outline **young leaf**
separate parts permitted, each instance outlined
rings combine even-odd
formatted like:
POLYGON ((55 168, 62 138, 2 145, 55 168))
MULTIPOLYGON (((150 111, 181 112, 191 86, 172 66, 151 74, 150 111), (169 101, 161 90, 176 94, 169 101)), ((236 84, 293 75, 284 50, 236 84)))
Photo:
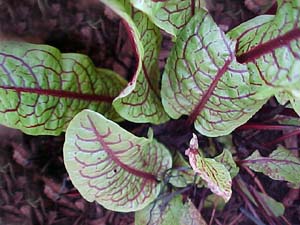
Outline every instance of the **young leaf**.
POLYGON ((164 199, 153 203, 144 209, 135 213, 135 225, 206 225, 206 223, 197 209, 192 202, 188 198, 188 201, 184 203, 181 195, 176 195, 172 200, 168 202, 164 202, 164 199))
POLYGON ((170 175, 169 183, 173 185, 175 187, 183 188, 189 185, 194 183, 199 184, 200 182, 199 177, 195 177, 195 173, 194 172, 188 163, 183 157, 180 153, 177 152, 174 157, 173 160, 173 166, 170 172, 169 177, 170 175))
POLYGON ((145 123, 149 122, 152 123, 157 124, 165 122, 169 119, 165 112, 160 100, 159 89, 159 80, 160 76, 158 66, 158 56, 160 47, 161 37, 159 30, 148 18, 145 14, 134 9, 130 9, 129 0, 117 1, 119 0, 100 0, 115 12, 122 17, 124 23, 128 29, 129 33, 129 38, 132 42, 137 60, 137 67, 134 76, 127 86, 114 101, 113 105, 118 113, 124 118, 132 122, 145 123))
POLYGON ((71 119, 80 111, 87 108, 103 113, 107 117, 114 120, 120 121, 121 117, 116 113, 111 104, 114 99, 126 85, 126 81, 112 71, 96 68, 88 57, 80 54, 61 54, 58 49, 45 45, 37 45, 20 42, 1 42, 0 51, 0 123, 10 127, 19 129, 28 134, 35 135, 58 135, 65 130, 71 119))
POLYGON ((246 66, 236 62, 234 51, 235 43, 228 39, 223 32, 214 22, 210 15, 202 9, 199 14, 198 12, 180 33, 168 59, 162 79, 162 101, 165 109, 172 118, 176 119, 183 115, 190 115, 189 122, 195 124, 195 128, 202 134, 208 136, 217 136, 229 134, 234 129, 247 121, 253 114, 259 110, 266 100, 257 100, 253 98, 257 88, 254 81, 255 77, 250 77, 246 66))
POLYGON ((190 142, 190 147, 186 150, 185 154, 189 157, 189 162, 193 169, 203 180, 207 182, 207 185, 210 190, 217 195, 222 197, 227 203, 230 198, 232 193, 231 186, 232 182, 231 177, 229 172, 226 168, 222 163, 218 162, 214 159, 209 158, 205 158, 200 155, 198 151, 198 141, 197 136, 193 133, 193 137, 190 142))
POLYGON ((213 194, 209 194, 211 195, 208 195, 205 199, 203 207, 206 208, 214 208, 215 206, 216 210, 221 211, 223 210, 226 204, 223 199, 219 196, 213 194))
POLYGON ((228 149, 224 149, 222 153, 214 158, 216 161, 222 163, 227 169, 230 173, 232 179, 233 178, 237 175, 239 171, 239 166, 238 168, 232 156, 232 154, 228 149))
POLYGON ((278 0, 278 8, 276 16, 263 16, 257 17, 247 22, 242 24, 231 31, 228 35, 237 41, 237 45, 236 50, 237 58, 240 63, 247 63, 248 68, 252 74, 258 74, 261 80, 262 86, 259 91, 259 96, 267 97, 282 91, 290 92, 299 89, 300 76, 299 72, 300 68, 300 7, 299 0, 278 0))
POLYGON ((179 31, 185 26, 193 15, 201 8, 205 8, 205 0, 167 0, 163 1, 147 0, 130 0, 134 7, 142 11, 149 16, 150 19, 159 27, 171 35, 176 36, 179 31))
POLYGON ((96 201, 107 209, 125 212, 140 210, 149 204, 156 198, 160 191, 161 185, 159 181, 164 172, 172 166, 172 159, 170 154, 164 146, 153 139, 149 139, 137 137, 123 129, 120 126, 97 113, 89 110, 84 110, 75 116, 71 122, 66 132, 66 140, 64 146, 64 162, 73 184, 87 201, 96 201))
POLYGON ((260 155, 259 151, 255 151, 251 156, 242 161, 244 165, 248 166, 248 167, 257 172, 261 172, 275 180, 282 180, 287 181, 296 185, 300 185, 300 176, 298 175, 300 172, 300 162, 299 158, 295 157, 290 151, 286 149, 282 146, 279 146, 276 150, 271 153, 268 157, 264 157, 260 155))

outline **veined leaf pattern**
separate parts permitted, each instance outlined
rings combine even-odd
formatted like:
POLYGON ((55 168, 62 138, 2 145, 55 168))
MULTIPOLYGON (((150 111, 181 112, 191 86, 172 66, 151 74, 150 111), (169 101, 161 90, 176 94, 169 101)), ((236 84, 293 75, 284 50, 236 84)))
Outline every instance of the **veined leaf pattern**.
POLYGON ((222 153, 214 158, 216 161, 222 163, 227 169, 230 173, 232 179, 233 178, 237 175, 239 171, 239 167, 236 164, 233 158, 232 154, 228 149, 224 149, 222 153))
POLYGON ((158 65, 158 58, 161 41, 161 35, 159 29, 150 21, 146 15, 139 11, 132 9, 132 17, 140 33, 140 37, 144 50, 144 56, 141 62, 142 66, 141 70, 137 72, 128 86, 114 101, 113 104, 118 113, 125 118, 133 122, 150 122, 156 124, 162 123, 167 121, 168 117, 164 110, 160 99, 159 82, 160 75, 158 65))
POLYGON ((87 56, 79 54, 61 54, 58 49, 45 45, 37 45, 21 42, 1 42, 0 51, 0 123, 10 127, 17 128, 28 134, 35 135, 40 135, 44 134, 53 135, 58 135, 65 130, 69 122, 77 113, 86 108, 88 108, 102 113, 109 118, 115 120, 120 121, 121 117, 116 113, 111 104, 114 99, 126 85, 126 81, 112 71, 96 68, 87 56))
POLYGON ((299 0, 278 0, 278 8, 276 16, 260 16, 242 24, 228 33, 229 36, 237 41, 236 53, 238 61, 242 63, 246 63, 250 72, 253 74, 258 74, 263 85, 260 90, 261 94, 259 95, 270 96, 283 90, 288 92, 291 90, 295 89, 299 90, 300 76, 300 18, 300 5, 299 0))
POLYGON ((159 80, 160 76, 158 66, 158 56, 160 48, 161 36, 159 30, 148 18, 145 14, 130 7, 129 1, 122 1, 114 0, 110 1, 106 0, 100 0, 105 4, 120 16, 121 16, 126 27, 129 32, 129 38, 131 41, 138 61, 135 73, 132 79, 127 86, 114 101, 113 105, 118 113, 124 118, 133 122, 144 123, 148 122, 156 124, 165 122, 169 119, 167 114, 165 112, 160 99, 159 84, 159 80))
POLYGON ((193 137, 190 142, 190 147, 184 152, 189 158, 190 164, 196 174, 197 173, 206 183, 208 188, 215 194, 222 197, 227 203, 231 197, 232 192, 231 187, 232 183, 231 176, 229 172, 223 164, 219 162, 214 159, 209 158, 205 158, 200 155, 198 151, 198 141, 197 136, 193 133, 193 137))
POLYGON ((300 185, 300 176, 298 175, 300 172, 300 159, 294 156, 290 151, 286 149, 282 146, 279 146, 276 150, 271 153, 268 157, 262 157, 258 151, 256 151, 250 156, 241 162, 245 165, 257 172, 261 172, 275 180, 282 180, 287 181, 296 185, 300 185))
POLYGON ((237 127, 245 122, 255 114, 261 107, 267 99, 259 100, 253 98, 259 85, 255 83, 255 76, 250 75, 246 66, 236 62, 234 45, 235 47, 235 43, 228 39, 223 32, 214 22, 210 15, 202 9, 201 12, 194 16, 184 29, 180 33, 168 59, 162 79, 162 100, 165 110, 172 118, 176 119, 183 115, 189 115, 189 122, 195 124, 195 128, 202 134, 208 136, 218 136, 228 134, 237 127))
POLYGON ((188 163, 183 157, 180 153, 176 153, 174 157, 173 158, 173 166, 168 175, 170 177, 168 182, 174 186, 175 187, 183 188, 189 185, 194 183, 199 185, 201 181, 202 180, 198 178, 200 177, 195 177, 195 173, 194 172, 188 163))
POLYGON ((100 114, 89 110, 85 110, 75 116, 71 122, 66 132, 66 140, 64 146, 64 160, 67 170, 74 185, 85 199, 89 201, 96 201, 107 209, 125 212, 140 210, 152 202, 160 192, 161 184, 159 180, 162 178, 164 172, 172 166, 172 159, 170 154, 166 148, 155 140, 137 137, 123 129, 117 124, 107 119, 100 114))
POLYGON ((168 202, 163 199, 159 201, 153 203, 144 209, 135 213, 135 225, 206 225, 206 223, 202 216, 194 205, 189 198, 186 202, 183 202, 183 199, 181 195, 176 195, 168 202))
POLYGON ((186 25, 194 14, 200 9, 205 7, 205 0, 167 0, 163 1, 145 0, 131 0, 131 3, 137 8, 147 14, 152 21, 160 28, 174 36, 176 36, 179 31, 186 25))

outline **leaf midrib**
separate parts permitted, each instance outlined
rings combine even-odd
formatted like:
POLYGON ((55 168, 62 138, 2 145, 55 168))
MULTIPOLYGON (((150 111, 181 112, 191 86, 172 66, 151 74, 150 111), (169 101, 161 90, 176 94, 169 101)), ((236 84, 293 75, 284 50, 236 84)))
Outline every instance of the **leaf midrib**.
MULTIPOLYGON (((290 31, 286 33, 268 41, 264 43, 260 44, 256 46, 250 50, 242 54, 237 56, 237 61, 240 63, 246 63, 254 61, 254 60, 259 58, 264 55, 273 52, 277 49, 282 47, 287 46, 293 41, 299 39, 300 39, 300 30, 299 28, 295 28, 290 31)), ((237 48, 238 50, 238 45, 237 48)))
POLYGON ((144 179, 149 180, 152 182, 157 182, 156 176, 150 173, 138 170, 134 168, 123 163, 110 148, 105 142, 100 134, 97 129, 90 116, 88 114, 87 117, 91 126, 93 131, 97 138, 97 140, 103 148, 103 149, 116 164, 126 171, 138 177, 140 177, 144 179))
POLYGON ((82 100, 88 101, 105 102, 110 103, 113 101, 114 97, 101 95, 80 93, 62 90, 46 89, 35 88, 17 87, 12 87, 8 86, 0 85, 0 89, 9 90, 14 91, 18 93, 29 93, 33 94, 51 96, 61 98, 66 98, 82 100))

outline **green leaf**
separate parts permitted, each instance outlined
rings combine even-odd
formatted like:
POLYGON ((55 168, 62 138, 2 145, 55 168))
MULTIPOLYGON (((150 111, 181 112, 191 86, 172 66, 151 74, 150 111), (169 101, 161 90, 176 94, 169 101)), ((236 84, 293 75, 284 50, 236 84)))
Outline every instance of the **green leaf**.
POLYGON ((238 168, 232 156, 232 154, 228 149, 224 149, 222 153, 214 158, 216 161, 222 163, 230 173, 231 178, 233 178, 237 175, 239 171, 239 166, 238 168))
POLYGON ((140 210, 149 204, 156 198, 160 191, 161 185, 160 180, 165 172, 172 166, 172 159, 170 154, 166 148, 155 140, 137 137, 125 130, 115 123, 107 119, 98 113, 88 110, 84 110, 76 116, 71 122, 66 132, 66 140, 64 146, 64 162, 72 182, 86 200, 91 202, 96 201, 106 208, 111 210, 125 212, 140 210))
POLYGON ((183 188, 189 185, 194 183, 199 184, 200 182, 199 177, 195 177, 195 173, 194 172, 188 163, 183 157, 180 153, 176 152, 176 153, 173 159, 173 166, 171 170, 170 169, 169 177, 170 175, 169 183, 173 185, 174 187, 183 188))
POLYGON ((283 204, 280 202, 278 202, 268 195, 255 190, 256 189, 253 189, 254 193, 252 194, 249 190, 249 185, 243 181, 240 177, 237 177, 236 181, 241 190, 248 198, 254 205, 258 207, 259 205, 255 199, 258 198, 260 205, 262 206, 269 216, 277 216, 275 217, 283 216, 285 208, 283 204), (257 195, 256 196, 256 198, 255 198, 253 194, 257 195))
POLYGON ((275 96, 277 100, 281 105, 285 105, 289 100, 290 104, 290 107, 293 108, 296 113, 300 116, 300 89, 296 88, 297 89, 292 89, 292 90, 288 92, 286 91, 282 91, 276 94, 275 96))
POLYGON ((158 66, 158 57, 161 41, 161 37, 159 29, 150 21, 146 15, 139 11, 130 7, 129 0, 125 0, 121 1, 115 0, 110 1, 106 0, 100 0, 120 16, 125 24, 129 34, 129 38, 132 42, 137 60, 137 67, 132 79, 127 86, 114 101, 113 105, 118 113, 124 118, 130 121, 138 123, 149 123, 159 124, 167 121, 169 118, 165 112, 160 99, 159 84, 160 76, 158 66))
POLYGON ((295 157, 290 151, 286 149, 282 146, 279 146, 276 150, 271 153, 268 157, 264 157, 260 155, 259 151, 255 151, 251 156, 242 161, 244 165, 248 166, 248 167, 257 172, 261 172, 275 180, 284 180, 296 185, 300 184, 300 176, 297 174, 300 174, 300 162, 299 158, 295 157))
POLYGON ((299 75, 300 65, 300 5, 299 0, 278 0, 278 8, 276 16, 263 16, 257 17, 240 25, 228 34, 232 38, 237 40, 237 47, 236 52, 238 61, 241 63, 246 63, 250 72, 259 75, 261 80, 262 86, 257 95, 259 97, 266 97, 271 96, 282 91, 291 92, 294 90, 299 90, 300 74, 299 75))
POLYGON ((258 111, 267 99, 259 100, 253 98, 256 92, 257 87, 254 81, 258 77, 250 76, 246 66, 238 63, 235 58, 235 43, 228 39, 223 32, 214 22, 211 16, 202 9, 201 12, 196 14, 190 21, 185 28, 181 31, 168 59, 162 79, 162 90, 161 92, 163 105, 166 111, 172 118, 176 119, 183 115, 190 115, 188 121, 194 124, 196 129, 202 134, 208 136, 217 136, 229 134, 237 127, 244 123, 258 111))
POLYGON ((157 201, 153 203, 144 209, 135 213, 135 225, 206 225, 206 223, 197 209, 192 202, 188 198, 187 202, 183 202, 182 196, 177 194, 172 200, 168 202, 164 202, 164 200, 157 201))
POLYGON ((205 199, 203 207, 206 208, 214 208, 214 207, 219 211, 223 211, 224 208, 226 204, 225 205, 224 199, 223 199, 220 197, 216 195, 212 194, 210 195, 208 195, 205 199))
POLYGON ((134 7, 142 11, 149 16, 150 19, 159 27, 171 35, 176 36, 179 31, 185 26, 193 15, 202 8, 205 8, 205 0, 180 0, 182 1, 174 0, 157 1, 153 0, 130 0, 134 7))
POLYGON ((96 68, 87 56, 79 54, 61 54, 59 50, 50 46, 44 45, 37 45, 21 42, 1 42, 0 51, 0 123, 10 127, 19 129, 28 134, 35 135, 58 135, 65 130, 68 124, 75 115, 82 110, 88 108, 100 112, 112 120, 120 121, 121 117, 116 113, 111 104, 114 99, 126 85, 126 81, 112 71, 96 68))
POLYGON ((267 205, 268 209, 266 209, 267 213, 271 216, 271 215, 272 214, 267 211, 271 211, 276 217, 283 216, 284 214, 285 208, 283 204, 282 203, 275 200, 271 197, 263 193, 257 192, 257 193, 264 202, 267 205))
POLYGON ((137 72, 125 90, 114 100, 113 104, 118 113, 129 121, 143 123, 150 122, 155 124, 159 124, 165 122, 169 119, 163 108, 160 98, 159 83, 160 75, 158 65, 158 58, 161 42, 161 37, 159 29, 152 23, 150 21, 146 15, 139 11, 133 10, 132 17, 140 33, 140 37, 144 50, 144 56, 141 62, 141 70, 137 72))
POLYGON ((198 151, 198 141, 197 136, 193 133, 193 137, 190 142, 190 147, 186 150, 185 154, 189 157, 190 164, 195 172, 206 182, 208 187, 211 191, 217 195, 222 197, 227 203, 230 198, 232 193, 231 186, 232 182, 231 177, 229 172, 226 168, 222 163, 218 162, 214 159, 209 158, 205 158, 200 155, 198 151))

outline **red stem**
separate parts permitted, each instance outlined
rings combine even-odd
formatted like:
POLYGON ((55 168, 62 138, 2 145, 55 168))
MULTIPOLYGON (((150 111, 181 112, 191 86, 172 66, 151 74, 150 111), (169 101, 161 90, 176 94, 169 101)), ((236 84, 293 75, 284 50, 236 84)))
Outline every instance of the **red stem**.
POLYGON ((283 130, 293 128, 300 128, 299 126, 289 125, 279 125, 265 124, 249 123, 247 124, 245 124, 237 128, 237 130, 246 130, 250 129, 265 130, 283 130))
POLYGON ((300 129, 296 129, 298 130, 295 130, 284 135, 283 135, 280 137, 268 143, 264 144, 261 144, 265 147, 269 147, 281 142, 291 137, 295 136, 300 135, 300 129))

